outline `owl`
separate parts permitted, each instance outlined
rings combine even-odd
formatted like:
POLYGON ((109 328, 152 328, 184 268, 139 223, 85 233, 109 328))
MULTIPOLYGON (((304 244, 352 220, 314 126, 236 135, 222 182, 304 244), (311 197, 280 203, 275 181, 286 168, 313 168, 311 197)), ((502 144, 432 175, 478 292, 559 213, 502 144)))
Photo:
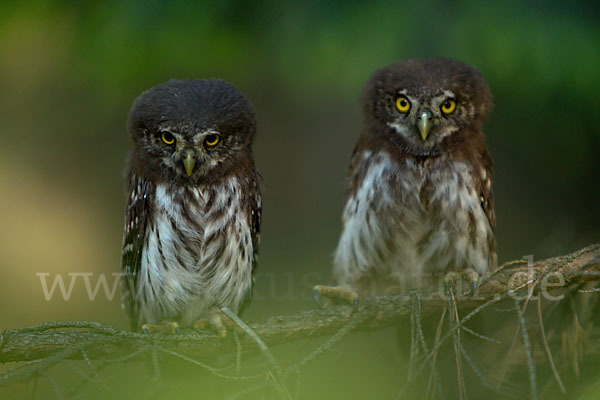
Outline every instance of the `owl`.
POLYGON ((376 71, 366 86, 362 98, 364 124, 352 156, 349 172, 349 185, 343 216, 343 229, 334 257, 334 275, 338 288, 317 286, 314 293, 337 296, 356 302, 357 294, 382 294, 414 288, 431 279, 465 273, 471 283, 477 283, 479 277, 497 266, 495 234, 495 219, 492 189, 492 161, 486 145, 482 127, 492 105, 490 92, 486 83, 477 70, 460 62, 442 58, 399 61, 376 71))
POLYGON ((127 199, 122 257, 122 267, 125 274, 123 289, 123 304, 134 330, 141 328, 145 331, 164 329, 178 331, 179 327, 212 325, 220 334, 226 333, 219 309, 225 306, 238 313, 250 298, 258 250, 261 212, 260 176, 253 165, 252 144, 256 129, 255 113, 252 106, 240 91, 224 81, 215 79, 195 80, 171 80, 142 93, 135 101, 129 114, 128 127, 135 146, 128 156, 125 170, 127 199))

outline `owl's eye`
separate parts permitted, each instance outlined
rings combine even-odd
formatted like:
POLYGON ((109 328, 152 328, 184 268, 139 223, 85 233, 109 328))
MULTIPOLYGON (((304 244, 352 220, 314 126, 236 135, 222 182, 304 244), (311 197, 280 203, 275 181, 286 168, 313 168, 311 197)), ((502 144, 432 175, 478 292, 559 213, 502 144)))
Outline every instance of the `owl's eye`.
POLYGON ((410 109, 411 105, 408 99, 404 96, 399 96, 396 100, 396 106, 398 110, 402 113, 407 113, 410 109))
POLYGON ((219 142, 220 140, 220 136, 217 134, 209 134, 205 139, 204 144, 208 147, 212 147, 216 146, 219 142))
POLYGON ((451 99, 447 99, 441 106, 441 111, 445 114, 450 114, 454 111, 456 107, 456 103, 455 100, 451 99))
POLYGON ((163 131, 161 135, 161 138, 164 143, 168 145, 171 145, 175 143, 175 139, 173 135, 169 132, 165 131, 163 131))

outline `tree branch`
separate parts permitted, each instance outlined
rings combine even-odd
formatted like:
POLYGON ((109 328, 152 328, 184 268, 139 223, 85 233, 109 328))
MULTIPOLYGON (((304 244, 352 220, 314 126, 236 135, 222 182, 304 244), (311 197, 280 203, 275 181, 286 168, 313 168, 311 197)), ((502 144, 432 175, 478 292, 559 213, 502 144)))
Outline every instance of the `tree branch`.
MULTIPOLYGON (((216 334, 186 331, 179 335, 165 334, 150 335, 119 330, 96 322, 75 321, 71 322, 50 322, 30 327, 5 331, 0 334, 0 364, 15 361, 26 362, 30 374, 40 373, 51 366, 66 359, 113 360, 141 353, 143 349, 158 345, 162 348, 188 354, 203 355, 225 350, 235 351, 234 340, 222 339, 216 334)), ((483 278, 477 296, 459 296, 457 303, 461 311, 470 310, 527 290, 533 293, 546 289, 553 293, 590 281, 600 280, 600 244, 595 244, 568 255, 547 259, 528 265, 523 260, 506 263, 490 276, 483 278)), ((414 292, 402 295, 362 298, 359 308, 351 318, 346 317, 349 306, 342 305, 332 306, 326 310, 315 309, 274 317, 248 324, 253 331, 269 346, 301 339, 330 335, 338 331, 353 320, 353 330, 369 330, 385 328, 396 324, 413 311, 414 292)), ((430 286, 420 291, 421 313, 439 312, 447 307, 447 301, 443 290, 430 286)), ((0 373, 0 386, 10 383, 27 379, 17 368, 0 373)), ((256 347, 255 341, 245 335, 241 340, 246 349, 256 347)))

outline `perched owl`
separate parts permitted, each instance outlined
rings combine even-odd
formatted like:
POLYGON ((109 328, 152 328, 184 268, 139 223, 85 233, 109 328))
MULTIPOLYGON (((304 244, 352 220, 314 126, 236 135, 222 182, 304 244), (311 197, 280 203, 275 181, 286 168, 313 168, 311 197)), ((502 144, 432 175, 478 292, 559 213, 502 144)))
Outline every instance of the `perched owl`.
POLYGON ((185 326, 211 324, 223 335, 224 329, 219 310, 225 306, 238 313, 251 294, 258 247, 261 212, 260 177, 255 168, 251 148, 256 128, 254 109, 239 90, 222 80, 203 79, 199 80, 171 80, 142 93, 135 101, 130 112, 128 126, 135 146, 129 155, 125 171, 127 192, 122 260, 122 266, 125 273, 123 303, 133 329, 178 329, 178 325, 185 326))
MULTIPOLYGON (((364 91, 362 99, 364 125, 352 156, 349 174, 350 182, 343 217, 343 229, 334 258, 334 276, 342 293, 344 288, 359 294, 382 294, 389 290, 409 289, 421 284, 423 277, 442 276, 458 271, 470 271, 472 280, 496 267, 495 220, 492 187, 492 162, 486 146, 482 126, 492 105, 490 91, 478 70, 457 61, 437 58, 400 61, 378 70, 373 74, 364 91)), ((316 287, 316 294, 331 294, 331 288, 316 287)), ((349 300, 356 299, 352 294, 334 293, 349 300)))

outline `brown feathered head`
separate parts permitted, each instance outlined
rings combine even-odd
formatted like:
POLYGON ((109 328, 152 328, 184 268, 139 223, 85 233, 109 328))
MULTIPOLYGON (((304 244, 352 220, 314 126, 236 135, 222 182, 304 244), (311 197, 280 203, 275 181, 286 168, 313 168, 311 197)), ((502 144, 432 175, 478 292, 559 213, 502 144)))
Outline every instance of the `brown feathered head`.
POLYGON ((397 62, 376 71, 372 76, 363 92, 362 101, 365 120, 363 135, 375 135, 377 140, 390 141, 408 153, 416 155, 432 155, 444 153, 463 141, 481 133, 481 128, 492 106, 491 94, 486 83, 481 75, 476 69, 458 61, 442 58, 412 59, 397 62))

